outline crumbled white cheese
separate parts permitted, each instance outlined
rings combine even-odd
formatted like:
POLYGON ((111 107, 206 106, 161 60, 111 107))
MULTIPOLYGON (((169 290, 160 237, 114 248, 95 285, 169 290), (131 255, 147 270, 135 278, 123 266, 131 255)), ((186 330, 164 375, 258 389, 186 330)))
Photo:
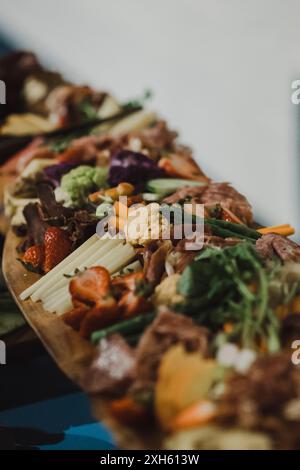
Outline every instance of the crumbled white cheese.
POLYGON ((224 366, 227 367, 234 367, 235 364, 237 360, 239 352, 239 348, 234 344, 230 343, 224 343, 219 349, 217 355, 217 360, 219 364, 224 366))
POLYGON ((256 353, 252 350, 248 349, 244 348, 246 349, 242 349, 239 353, 235 364, 235 368, 237 372, 243 373, 247 372, 247 371, 255 360, 256 358, 256 353))
POLYGON ((225 367, 230 367, 241 373, 245 373, 249 368, 252 364, 256 358, 256 354, 255 351, 245 348, 241 349, 236 345, 232 343, 224 343, 219 349, 217 355, 217 360, 219 364, 225 367))

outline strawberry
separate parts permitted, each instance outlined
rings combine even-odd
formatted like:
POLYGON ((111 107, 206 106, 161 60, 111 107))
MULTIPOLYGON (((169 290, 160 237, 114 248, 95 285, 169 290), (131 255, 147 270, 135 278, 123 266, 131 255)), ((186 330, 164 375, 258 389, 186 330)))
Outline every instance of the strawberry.
POLYGON ((34 271, 39 272, 43 266, 44 260, 44 249, 43 245, 33 245, 26 250, 22 258, 22 261, 27 268, 28 269, 34 271))
POLYGON ((110 275, 108 271, 103 267, 99 266, 95 266, 90 268, 79 274, 71 280, 69 289, 72 296, 73 303, 75 299, 90 305, 96 303, 109 295, 110 287, 110 275))
POLYGON ((44 259, 43 269, 45 273, 49 272, 49 271, 63 260, 71 251, 71 247, 72 245, 67 232, 59 227, 48 227, 45 233, 44 240, 45 261, 44 259))
POLYGON ((67 312, 62 315, 62 318, 66 324, 70 326, 77 331, 79 331, 81 324, 82 321, 88 312, 90 307, 84 306, 80 307, 75 307, 71 310, 67 312))
POLYGON ((92 332, 106 327, 120 320, 121 316, 117 307, 116 302, 111 297, 110 307, 105 300, 102 307, 100 302, 97 306, 90 308, 82 320, 80 324, 79 334, 85 338, 89 338, 92 332))
POLYGON ((107 326, 121 318, 117 306, 117 302, 111 294, 110 289, 111 280, 109 272, 104 267, 98 266, 94 266, 77 275, 70 281, 69 290, 71 294, 74 307, 72 311, 65 314, 64 321, 75 329, 79 330, 80 335, 88 339, 92 331, 107 326))

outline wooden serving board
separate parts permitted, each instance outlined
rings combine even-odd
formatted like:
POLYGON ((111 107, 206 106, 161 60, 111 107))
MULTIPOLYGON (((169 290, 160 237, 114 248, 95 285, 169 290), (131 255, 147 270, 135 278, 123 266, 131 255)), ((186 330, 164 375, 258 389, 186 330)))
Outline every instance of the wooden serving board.
MULTIPOLYGON (((3 274, 9 289, 26 320, 40 339, 61 370, 73 381, 80 386, 82 378, 85 373, 95 354, 96 348, 55 315, 44 310, 40 301, 35 303, 30 300, 21 301, 18 297, 20 293, 36 281, 40 276, 34 273, 28 272, 17 259, 16 247, 19 240, 10 228, 5 241, 2 264, 3 274)), ((92 396, 91 401, 93 413, 97 419, 105 423, 112 432, 119 447, 125 449, 158 449, 161 445, 159 436, 153 430, 141 429, 137 431, 122 425, 110 415, 106 401, 102 397, 92 396)))
POLYGON ((16 177, 11 175, 9 176, 3 176, 0 171, 0 234, 5 235, 9 227, 9 219, 5 216, 4 211, 4 194, 5 188, 13 182, 15 178, 16 177))

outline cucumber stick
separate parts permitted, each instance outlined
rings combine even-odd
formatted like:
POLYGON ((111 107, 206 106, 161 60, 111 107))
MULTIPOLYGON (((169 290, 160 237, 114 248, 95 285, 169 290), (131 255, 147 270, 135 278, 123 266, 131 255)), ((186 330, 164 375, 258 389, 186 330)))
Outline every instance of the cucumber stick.
POLYGON ((156 193, 162 197, 166 196, 174 192, 181 187, 186 186, 204 186, 208 183, 203 182, 187 180, 188 179, 170 178, 160 178, 154 179, 148 181, 146 186, 148 191, 152 193, 156 193))

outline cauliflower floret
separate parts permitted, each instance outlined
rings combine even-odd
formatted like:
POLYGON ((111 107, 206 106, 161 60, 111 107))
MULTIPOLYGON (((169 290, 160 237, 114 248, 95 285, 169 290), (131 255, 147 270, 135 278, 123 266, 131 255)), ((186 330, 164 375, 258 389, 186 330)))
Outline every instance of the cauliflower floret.
POLYGON ((180 274, 172 274, 164 279, 155 289, 155 291, 152 297, 152 300, 155 306, 163 305, 167 306, 171 306, 182 301, 183 301, 183 296, 177 292, 177 287, 178 281, 180 277, 180 274))
POLYGON ((126 241, 134 245, 143 245, 147 243, 151 240, 166 239, 170 239, 170 226, 166 218, 160 213, 160 205, 157 203, 152 203, 146 206, 143 205, 130 207, 128 211, 128 217, 124 227, 125 237, 126 235, 126 241))

